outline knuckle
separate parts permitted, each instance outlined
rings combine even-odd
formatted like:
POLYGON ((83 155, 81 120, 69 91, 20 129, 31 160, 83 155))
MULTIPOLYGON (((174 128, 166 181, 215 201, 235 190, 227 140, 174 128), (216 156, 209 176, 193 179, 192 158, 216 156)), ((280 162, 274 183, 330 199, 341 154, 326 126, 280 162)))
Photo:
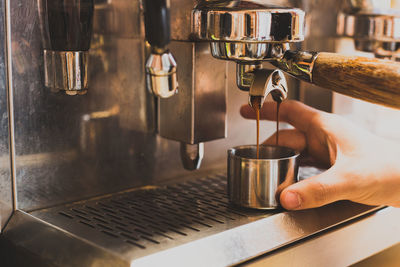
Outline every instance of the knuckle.
POLYGON ((328 124, 330 119, 328 118, 329 114, 323 114, 322 112, 318 112, 314 114, 313 115, 310 122, 309 126, 310 128, 308 129, 318 129, 323 128, 328 124))
POLYGON ((315 113, 312 118, 312 122, 315 124, 320 125, 328 124, 337 120, 340 117, 337 115, 332 113, 322 112, 324 111, 319 111, 315 113))
POLYGON ((312 189, 313 189, 314 194, 313 196, 314 202, 318 205, 326 204, 330 202, 332 194, 333 194, 333 187, 332 187, 320 182, 315 182, 312 189))

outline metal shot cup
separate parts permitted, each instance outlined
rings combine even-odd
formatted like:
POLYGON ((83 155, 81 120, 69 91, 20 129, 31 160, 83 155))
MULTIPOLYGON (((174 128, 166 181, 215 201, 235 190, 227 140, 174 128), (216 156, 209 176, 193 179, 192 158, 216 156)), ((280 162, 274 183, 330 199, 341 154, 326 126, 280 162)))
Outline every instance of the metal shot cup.
POLYGON ((260 157, 256 160, 256 145, 242 146, 232 148, 228 150, 228 193, 230 202, 238 206, 257 209, 276 209, 280 207, 279 202, 279 196, 283 189, 292 184, 298 181, 298 165, 297 158, 300 154, 296 151, 286 147, 261 145, 259 149, 260 157))

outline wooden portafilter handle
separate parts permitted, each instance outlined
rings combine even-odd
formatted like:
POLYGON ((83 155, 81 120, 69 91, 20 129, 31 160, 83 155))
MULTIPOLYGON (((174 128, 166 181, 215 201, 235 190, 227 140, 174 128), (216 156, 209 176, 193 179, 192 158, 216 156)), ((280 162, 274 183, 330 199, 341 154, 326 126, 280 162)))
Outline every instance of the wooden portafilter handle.
POLYGON ((370 102, 396 108, 400 108, 400 63, 386 60, 362 57, 348 56, 332 53, 324 53, 287 51, 282 59, 277 60, 274 65, 286 72, 300 79, 345 95, 370 102))

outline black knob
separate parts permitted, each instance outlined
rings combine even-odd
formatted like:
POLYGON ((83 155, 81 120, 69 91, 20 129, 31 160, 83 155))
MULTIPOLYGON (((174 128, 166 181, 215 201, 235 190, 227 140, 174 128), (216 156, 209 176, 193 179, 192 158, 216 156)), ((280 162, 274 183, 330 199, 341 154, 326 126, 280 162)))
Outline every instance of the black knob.
POLYGON ((169 0, 144 0, 145 20, 145 26, 146 38, 147 40, 153 48, 153 51, 158 49, 165 50, 165 47, 169 44, 170 40, 170 19, 169 0))
POLYGON ((69 1, 61 0, 39 0, 38 3, 40 22, 42 30, 43 42, 44 49, 56 51, 89 51, 92 32, 94 7, 94 0, 73 0, 69 1))

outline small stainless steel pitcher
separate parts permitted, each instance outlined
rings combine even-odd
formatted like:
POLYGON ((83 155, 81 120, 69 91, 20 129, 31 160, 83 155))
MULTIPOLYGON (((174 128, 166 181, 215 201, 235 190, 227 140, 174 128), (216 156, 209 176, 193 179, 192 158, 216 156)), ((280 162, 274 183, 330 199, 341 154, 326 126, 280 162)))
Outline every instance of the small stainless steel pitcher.
POLYGON ((228 150, 228 192, 230 201, 236 205, 249 208, 260 209, 274 209, 279 208, 279 196, 283 189, 292 184, 298 181, 298 167, 297 158, 300 154, 296 151, 286 147, 260 145, 259 160, 256 156, 256 145, 243 146, 232 148, 228 150))

